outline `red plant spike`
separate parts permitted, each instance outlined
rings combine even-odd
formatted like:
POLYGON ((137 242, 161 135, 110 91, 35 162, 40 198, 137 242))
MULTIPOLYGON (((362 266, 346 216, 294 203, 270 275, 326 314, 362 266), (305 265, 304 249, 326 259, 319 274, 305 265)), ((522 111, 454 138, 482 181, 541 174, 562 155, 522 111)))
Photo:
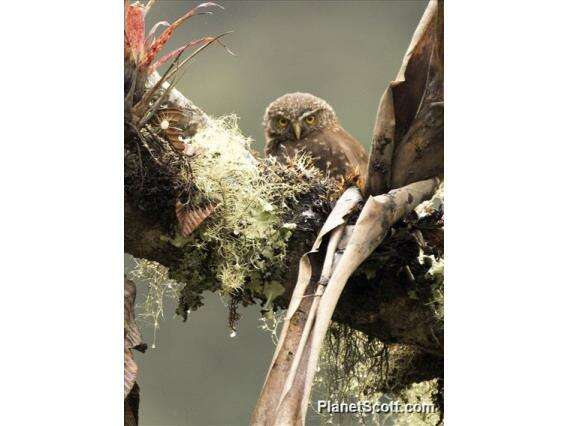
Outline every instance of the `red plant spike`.
POLYGON ((157 69, 157 68, 165 63, 169 60, 174 57, 188 48, 204 43, 211 41, 212 37, 206 37, 201 39, 195 40, 187 44, 168 53, 157 60, 149 66, 149 72, 151 73, 157 69))
POLYGON ((147 38, 145 34, 145 21, 146 15, 154 0, 150 0, 145 6, 138 2, 131 4, 126 0, 125 5, 125 45, 126 53, 137 65, 140 69, 151 70, 155 70, 157 67, 187 48, 203 42, 203 39, 197 40, 177 49, 161 58, 155 64, 154 61, 157 55, 171 38, 175 30, 183 23, 190 18, 196 15, 207 14, 211 14, 211 12, 200 12, 199 10, 204 8, 217 6, 222 9, 221 6, 213 2, 208 2, 200 4, 175 21, 170 25, 164 22, 158 23, 167 25, 166 29, 154 39, 152 37, 159 26, 158 24, 153 28, 147 38))
POLYGON ((141 5, 138 2, 131 5, 127 3, 125 13, 125 44, 129 53, 134 61, 138 63, 144 54, 145 32, 145 19, 147 8, 141 5))

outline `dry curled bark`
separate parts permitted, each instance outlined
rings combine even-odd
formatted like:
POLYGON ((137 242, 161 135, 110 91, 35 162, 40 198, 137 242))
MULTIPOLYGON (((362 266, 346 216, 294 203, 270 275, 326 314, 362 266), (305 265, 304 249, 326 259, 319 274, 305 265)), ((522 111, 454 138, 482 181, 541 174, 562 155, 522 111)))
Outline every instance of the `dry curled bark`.
POLYGON ((389 84, 380 101, 374 130, 365 191, 368 195, 382 194, 391 189, 433 176, 443 176, 443 41, 443 1, 431 0, 415 32, 396 78, 389 84))
POLYGON ((136 295, 136 287, 133 282, 125 278, 124 281, 124 395, 125 425, 130 425, 134 426, 138 424, 139 388, 136 381, 138 374, 138 367, 134 359, 132 352, 134 350, 145 351, 146 347, 142 340, 140 332, 135 321, 135 315, 134 311, 136 295))
POLYGON ((139 417, 138 414, 140 399, 139 388, 136 383, 124 401, 124 426, 137 426, 139 417))

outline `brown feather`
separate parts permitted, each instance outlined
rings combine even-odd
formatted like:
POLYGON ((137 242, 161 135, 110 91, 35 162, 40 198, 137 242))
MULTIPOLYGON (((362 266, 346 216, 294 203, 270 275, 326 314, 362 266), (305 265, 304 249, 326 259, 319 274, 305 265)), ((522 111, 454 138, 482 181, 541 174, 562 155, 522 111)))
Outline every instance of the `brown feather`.
POLYGON ((336 125, 331 128, 310 134, 304 139, 287 141, 271 146, 271 149, 267 149, 267 154, 276 156, 281 161, 285 161, 289 158, 295 157, 296 153, 303 152, 310 154, 314 161, 315 166, 335 177, 346 177, 350 174, 356 174, 361 176, 365 176, 368 162, 368 155, 361 143, 354 138, 339 125, 336 125))

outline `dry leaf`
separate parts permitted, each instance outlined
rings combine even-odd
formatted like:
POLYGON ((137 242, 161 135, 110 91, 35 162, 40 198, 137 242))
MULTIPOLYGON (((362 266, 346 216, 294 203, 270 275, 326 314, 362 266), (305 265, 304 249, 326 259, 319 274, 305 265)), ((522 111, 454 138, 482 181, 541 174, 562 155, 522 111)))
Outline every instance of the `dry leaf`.
POLYGON ((443 1, 431 0, 415 32, 396 79, 391 82, 381 98, 373 134, 373 139, 365 190, 365 195, 377 195, 413 182, 443 175, 443 1))
POLYGON ((187 237, 193 233, 203 222, 206 219, 217 209, 217 205, 211 204, 207 206, 191 209, 189 209, 184 205, 178 201, 176 205, 176 214, 180 227, 181 234, 183 237, 187 237))

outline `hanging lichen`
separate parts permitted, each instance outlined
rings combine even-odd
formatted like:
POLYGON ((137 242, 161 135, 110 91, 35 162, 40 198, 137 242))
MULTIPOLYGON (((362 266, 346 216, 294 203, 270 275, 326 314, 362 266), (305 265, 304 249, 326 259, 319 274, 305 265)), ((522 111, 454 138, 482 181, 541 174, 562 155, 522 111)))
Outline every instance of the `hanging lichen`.
POLYGON ((134 258, 134 267, 127 272, 128 277, 134 281, 143 288, 142 292, 144 297, 143 301, 137 305, 137 317, 143 321, 150 323, 153 328, 153 333, 152 348, 156 347, 157 332, 160 322, 164 315, 164 303, 166 299, 177 300, 179 296, 182 285, 174 280, 170 279, 167 268, 156 262, 134 258))
MULTIPOLYGON (((343 324, 334 322, 329 329, 319 363, 319 368, 315 382, 316 398, 347 403, 365 401, 371 404, 382 404, 387 406, 400 403, 422 408, 422 412, 384 412, 339 414, 320 412, 322 423, 339 424, 357 424, 405 426, 431 426, 440 424, 443 401, 440 396, 443 385, 438 379, 419 379, 420 372, 416 371, 421 362, 430 363, 429 357, 421 361, 413 353, 416 349, 408 346, 397 344, 386 344, 379 339, 368 335, 343 324), (416 383, 409 386, 408 381, 416 383), (406 380, 411 376, 414 380, 406 380)), ((443 325, 444 258, 431 255, 427 255, 420 249, 418 253, 416 272, 421 271, 413 277, 415 283, 408 289, 408 296, 432 311, 436 321, 443 325)))
POLYGON ((313 410, 320 415, 322 424, 349 425, 353 424, 407 426, 433 426, 439 424, 440 414, 436 399, 438 391, 438 380, 429 380, 407 387, 393 381, 393 372, 389 370, 389 355, 392 349, 379 340, 340 323, 333 323, 329 330, 324 348, 320 357, 318 371, 316 376, 313 401, 318 400, 342 403, 368 403, 370 407, 381 407, 384 411, 341 413, 331 413, 325 410, 319 412, 314 405, 313 410), (406 403, 412 406, 416 412, 405 412, 406 403))

